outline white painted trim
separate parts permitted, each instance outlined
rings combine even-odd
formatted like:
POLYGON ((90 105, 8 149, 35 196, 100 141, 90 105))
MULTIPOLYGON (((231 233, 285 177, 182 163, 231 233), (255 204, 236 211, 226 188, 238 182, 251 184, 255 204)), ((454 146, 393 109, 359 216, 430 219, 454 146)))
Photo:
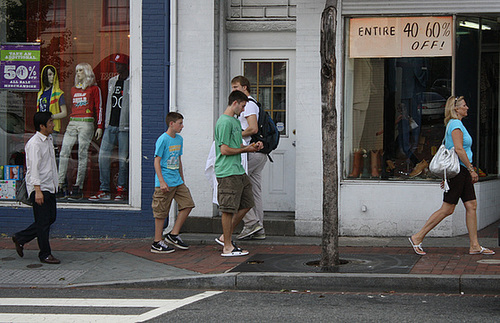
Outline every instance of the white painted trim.
POLYGON ((170 111, 177 111, 177 29, 178 25, 177 18, 177 0, 171 0, 170 3, 170 80, 169 84, 170 88, 169 95, 169 105, 170 111))
POLYGON ((130 100, 130 116, 129 173, 129 202, 132 207, 137 208, 141 208, 142 186, 142 1, 130 1, 130 55, 131 59, 130 64, 131 83, 130 100))

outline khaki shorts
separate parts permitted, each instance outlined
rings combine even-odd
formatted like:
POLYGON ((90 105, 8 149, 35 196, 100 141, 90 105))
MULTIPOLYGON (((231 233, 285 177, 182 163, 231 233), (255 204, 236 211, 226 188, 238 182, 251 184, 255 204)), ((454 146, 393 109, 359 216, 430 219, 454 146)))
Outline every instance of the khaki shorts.
POLYGON ((194 208, 195 206, 193 199, 188 188, 184 183, 176 187, 170 187, 168 192, 166 191, 162 191, 159 187, 155 187, 155 190, 153 195, 152 206, 154 218, 164 219, 168 217, 172 201, 173 199, 177 202, 179 211, 186 208, 194 208))
POLYGON ((244 175, 235 175, 221 178, 217 178, 218 184, 218 190, 217 194, 220 212, 231 213, 233 214, 242 209, 251 209, 254 205, 254 201, 252 189, 252 186, 247 175, 243 174, 244 175))

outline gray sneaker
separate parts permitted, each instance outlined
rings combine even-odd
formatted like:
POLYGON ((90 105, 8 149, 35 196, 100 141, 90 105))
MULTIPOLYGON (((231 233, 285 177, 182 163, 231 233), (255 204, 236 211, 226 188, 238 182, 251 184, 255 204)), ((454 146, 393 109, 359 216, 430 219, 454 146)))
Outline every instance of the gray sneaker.
POLYGON ((253 240, 262 240, 266 239, 265 231, 262 229, 255 233, 250 237, 253 240))
POLYGON ((250 236, 263 228, 259 223, 255 223, 255 224, 249 227, 246 227, 244 226, 241 232, 237 237, 237 239, 241 240, 249 237, 250 236))

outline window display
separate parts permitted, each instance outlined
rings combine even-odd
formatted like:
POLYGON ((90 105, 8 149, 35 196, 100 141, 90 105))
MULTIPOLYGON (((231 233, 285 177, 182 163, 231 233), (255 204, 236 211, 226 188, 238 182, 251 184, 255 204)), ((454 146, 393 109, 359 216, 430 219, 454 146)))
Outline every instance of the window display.
MULTIPOLYGON (((474 164, 479 166, 478 173, 481 177, 496 176, 498 168, 498 128, 499 53, 498 46, 494 47, 487 44, 498 44, 500 26, 498 22, 481 18, 456 18, 456 28, 451 28, 450 17, 395 17, 389 18, 373 18, 351 19, 356 28, 346 28, 350 51, 346 54, 345 79, 344 166, 344 178, 354 179, 417 180, 437 179, 428 170, 428 164, 440 146, 444 131, 444 109, 447 98, 454 93, 465 96, 470 108, 469 116, 464 121, 474 139, 474 164), (364 27, 369 21, 372 27, 378 24, 395 25, 394 33, 404 38, 402 51, 400 43, 385 46, 375 46, 377 39, 368 39, 364 27), (413 47, 413 44, 432 44, 435 36, 445 47, 449 40, 452 33, 455 46, 453 53, 456 66, 452 66, 451 46, 444 55, 435 48, 425 48, 435 52, 421 53, 422 48, 413 47), (417 38, 425 35, 429 40, 417 38), (454 80, 451 71, 455 71, 454 80)), ((391 36, 385 42, 395 42, 391 36)))
POLYGON ((98 0, 80 1, 31 0, 27 1, 8 1, 0 10, 0 44, 34 44, 38 47, 37 67, 26 71, 29 77, 35 75, 41 84, 32 89, 0 90, 0 167, 20 165, 21 175, 25 164, 24 145, 35 132, 32 122, 35 111, 49 111, 53 114, 55 126, 53 135, 59 174, 59 199, 64 202, 93 203, 128 203, 126 193, 129 183, 128 151, 129 147, 129 111, 128 107, 130 78, 128 69, 130 44, 129 11, 129 0, 102 1, 98 0), (97 192, 107 192, 109 199, 103 198, 96 199, 97 192))

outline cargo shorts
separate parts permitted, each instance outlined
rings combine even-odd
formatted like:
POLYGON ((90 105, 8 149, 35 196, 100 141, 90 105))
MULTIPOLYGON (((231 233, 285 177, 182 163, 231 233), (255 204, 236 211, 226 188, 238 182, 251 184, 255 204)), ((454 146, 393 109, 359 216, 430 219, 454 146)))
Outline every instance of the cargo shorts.
POLYGON ((243 174, 244 175, 234 175, 226 177, 217 178, 218 186, 217 196, 220 210, 222 212, 235 214, 242 209, 249 209, 255 206, 252 189, 252 185, 247 175, 243 174))

